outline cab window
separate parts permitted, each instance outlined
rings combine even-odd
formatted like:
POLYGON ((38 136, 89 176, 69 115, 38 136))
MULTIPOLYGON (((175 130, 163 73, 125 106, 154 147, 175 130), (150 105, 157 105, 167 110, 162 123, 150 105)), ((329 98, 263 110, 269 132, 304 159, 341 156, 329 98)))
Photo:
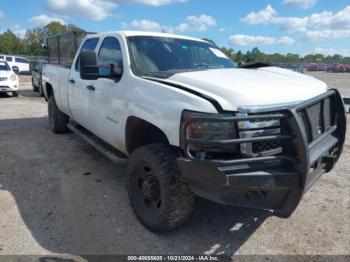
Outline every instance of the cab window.
MULTIPOLYGON (((95 51, 96 48, 99 41, 99 38, 93 38, 91 39, 87 39, 84 43, 81 49, 80 53, 82 52, 91 51, 95 51)), ((80 59, 78 58, 76 62, 75 67, 76 71, 80 72, 80 59)))
POLYGON ((12 57, 6 57, 6 61, 11 62, 13 61, 12 57))
MULTIPOLYGON (((119 41, 116 38, 112 37, 109 37, 105 38, 101 46, 98 57, 98 64, 101 65, 108 65, 115 64, 119 66, 119 67, 123 67, 123 62, 121 48, 119 41)), ((102 75, 107 75, 110 73, 108 68, 102 68, 99 68, 99 74, 102 75)))
POLYGON ((29 61, 27 59, 19 57, 15 57, 15 62, 20 63, 29 64, 29 61))

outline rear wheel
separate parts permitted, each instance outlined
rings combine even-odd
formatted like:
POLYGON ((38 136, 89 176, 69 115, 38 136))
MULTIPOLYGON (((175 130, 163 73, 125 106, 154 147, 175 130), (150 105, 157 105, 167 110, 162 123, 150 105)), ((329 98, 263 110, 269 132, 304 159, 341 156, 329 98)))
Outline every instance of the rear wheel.
POLYGON ((54 96, 53 95, 49 97, 48 104, 48 110, 49 122, 51 130, 55 133, 64 133, 68 131, 67 125, 69 121, 69 117, 58 109, 54 96))
POLYGON ((38 92, 39 90, 37 86, 35 86, 33 78, 32 77, 32 82, 33 92, 38 92))
POLYGON ((168 145, 154 144, 137 149, 132 155, 129 161, 127 170, 128 176, 128 192, 131 205, 141 223, 151 230, 157 232, 164 232, 172 230, 178 227, 187 221, 193 209, 194 203, 194 197, 191 189, 180 177, 180 171, 177 165, 178 152, 168 145))
POLYGON ((44 97, 44 94, 42 86, 40 86, 39 91, 40 97, 44 97))

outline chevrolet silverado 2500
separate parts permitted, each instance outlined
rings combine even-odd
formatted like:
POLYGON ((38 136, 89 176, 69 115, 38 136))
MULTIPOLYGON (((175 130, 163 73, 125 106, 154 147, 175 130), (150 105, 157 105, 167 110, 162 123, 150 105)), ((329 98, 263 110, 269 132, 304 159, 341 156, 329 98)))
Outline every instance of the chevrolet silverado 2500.
POLYGON ((72 131, 86 130, 125 158, 129 158, 127 168, 129 200, 137 216, 147 228, 158 232, 172 230, 185 222, 191 213, 196 195, 227 205, 271 210, 275 215, 287 218, 293 213, 305 193, 323 174, 331 171, 342 152, 346 129, 346 119, 343 101, 337 90, 328 88, 326 84, 310 76, 263 64, 252 64, 237 68, 217 47, 203 40, 169 34, 124 31, 94 34, 72 37, 72 41, 65 35, 48 40, 49 60, 43 71, 43 84, 45 96, 48 101, 49 120, 52 131, 56 133, 66 132, 69 127, 72 131))

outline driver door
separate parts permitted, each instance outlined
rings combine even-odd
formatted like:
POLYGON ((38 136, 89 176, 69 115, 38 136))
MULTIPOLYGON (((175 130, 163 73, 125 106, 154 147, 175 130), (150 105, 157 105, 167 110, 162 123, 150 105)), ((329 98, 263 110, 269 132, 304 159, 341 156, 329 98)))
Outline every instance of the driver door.
MULTIPOLYGON (((110 73, 110 69, 106 68, 99 68, 99 75, 107 76, 94 80, 92 85, 94 89, 90 90, 89 103, 89 117, 96 123, 94 123, 92 132, 99 137, 110 144, 120 149, 123 144, 121 132, 121 126, 124 108, 124 99, 127 83, 126 79, 122 76, 116 79, 108 76, 110 73)), ((123 57, 121 45, 121 41, 115 36, 108 36, 103 39, 97 54, 97 63, 100 65, 108 65, 115 64, 119 67, 123 68, 123 57)))

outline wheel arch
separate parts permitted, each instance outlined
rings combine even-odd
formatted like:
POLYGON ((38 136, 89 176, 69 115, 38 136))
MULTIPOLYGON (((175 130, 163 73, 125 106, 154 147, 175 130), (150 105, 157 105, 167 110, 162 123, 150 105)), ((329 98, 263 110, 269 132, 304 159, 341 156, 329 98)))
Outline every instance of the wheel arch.
POLYGON ((53 87, 50 83, 46 82, 45 84, 44 91, 46 101, 48 101, 49 98, 54 95, 54 92, 53 87))
POLYGON ((170 145, 170 141, 165 132, 155 125, 145 120, 135 116, 129 116, 127 119, 125 129, 125 144, 127 152, 130 156, 137 148, 151 144, 163 144, 170 145))

